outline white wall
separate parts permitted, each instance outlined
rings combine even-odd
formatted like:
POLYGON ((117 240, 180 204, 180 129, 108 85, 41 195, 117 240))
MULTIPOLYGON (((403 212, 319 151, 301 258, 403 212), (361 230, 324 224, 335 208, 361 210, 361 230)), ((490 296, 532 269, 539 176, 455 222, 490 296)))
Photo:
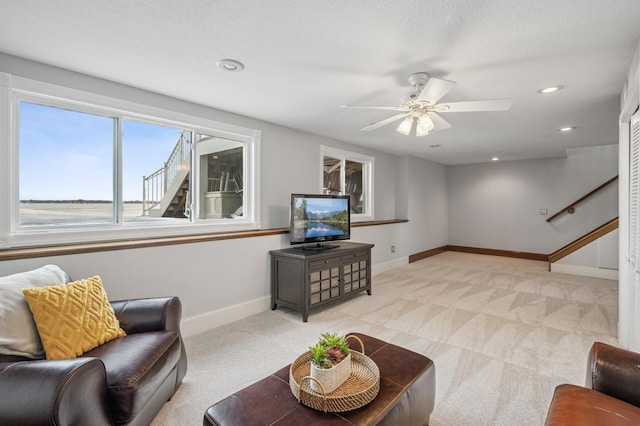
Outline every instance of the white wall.
MULTIPOLYGON (((369 242, 375 244, 372 256, 374 272, 405 263, 409 254, 446 244, 446 178, 444 166, 419 160, 408 159, 210 108, 6 55, 0 54, 0 71, 11 74, 206 118, 261 131, 261 224, 264 229, 288 227, 288 205, 290 192, 318 192, 320 188, 320 145, 326 145, 375 157, 375 220, 395 219, 398 211, 407 212, 408 223, 353 228, 353 241, 369 242), (435 198, 441 200, 431 216, 428 209, 397 206, 397 202, 406 203, 407 199, 406 186, 396 182, 400 175, 404 182, 413 182, 411 196, 417 195, 417 202, 433 208, 428 200, 435 198), (398 171, 399 164, 409 161, 412 167, 398 171), (390 251, 391 245, 399 247, 395 254, 390 251)), ((225 322, 268 309, 270 292, 269 251, 289 246, 287 234, 281 235, 159 247, 39 258, 0 262, 0 275, 7 275, 51 263, 59 265, 75 279, 100 274, 111 299, 175 295, 181 297, 187 333, 194 333, 225 322)), ((9 183, 0 182, 3 187, 9 183)))
POLYGON ((409 156, 398 156, 396 163, 395 190, 396 197, 395 202, 395 217, 399 219, 405 219, 409 217, 408 207, 409 203, 408 197, 409 193, 408 189, 409 187, 409 175, 408 170, 409 156))
POLYGON ((571 254, 551 265, 551 271, 556 272, 587 276, 606 279, 617 280, 619 276, 618 271, 618 262, 619 258, 618 249, 618 241, 619 233, 617 229, 590 243, 571 254))
POLYGON ((423 251, 425 246, 429 248, 439 247, 447 244, 449 239, 448 234, 448 223, 449 217, 447 184, 447 168, 442 165, 413 157, 405 157, 404 166, 406 178, 401 180, 406 183, 406 191, 407 213, 414 223, 413 226, 405 228, 403 243, 397 247, 403 253, 408 255, 423 251))
POLYGON ((490 163, 448 167, 447 178, 449 201, 449 244, 454 245, 549 254, 618 215, 617 196, 617 184, 613 184, 597 196, 578 206, 575 214, 562 216, 550 224, 546 220, 549 216, 597 187, 617 174, 618 145, 605 146, 568 150, 567 157, 547 159, 490 163), (540 209, 547 209, 548 216, 540 215, 540 209))
POLYGON ((587 267, 595 265, 595 267, 607 269, 618 270, 618 240, 619 234, 617 229, 600 238, 592 242, 573 253, 558 261, 558 263, 568 265, 586 266, 587 267))
MULTIPOLYGON (((372 261, 374 273, 405 263, 409 255, 448 244, 545 253, 556 249, 579 231, 563 222, 554 226, 548 225, 538 213, 540 208, 547 208, 550 213, 592 189, 616 174, 617 155, 615 146, 573 151, 568 158, 448 167, 412 157, 400 157, 198 105, 6 55, 0 54, 0 71, 25 77, 215 120, 261 131, 261 224, 263 229, 287 227, 289 193, 294 192, 317 192, 320 185, 320 145, 326 145, 375 157, 375 220, 409 219, 408 223, 353 228, 353 240, 373 243, 372 261)), ((242 239, 0 262, 0 275, 5 275, 52 263, 58 264, 76 279, 96 274, 101 275, 111 299, 176 295, 182 299, 187 333, 192 333, 269 308, 270 284, 268 251, 288 247, 288 235, 242 239)))
MULTIPOLYGON (((183 305, 183 318, 187 320, 186 334, 193 334, 253 314, 269 309, 270 287, 270 274, 269 251, 289 247, 287 235, 272 236, 126 250, 39 258, 0 262, 0 276, 36 268, 46 264, 56 264, 76 279, 100 275, 110 299, 114 300, 131 298, 175 295, 181 298, 183 305)), ((393 256, 386 250, 383 254, 381 248, 398 243, 401 230, 410 226, 406 223, 353 228, 353 240, 375 244, 372 254, 373 273, 377 273, 407 262, 397 254, 393 256)))

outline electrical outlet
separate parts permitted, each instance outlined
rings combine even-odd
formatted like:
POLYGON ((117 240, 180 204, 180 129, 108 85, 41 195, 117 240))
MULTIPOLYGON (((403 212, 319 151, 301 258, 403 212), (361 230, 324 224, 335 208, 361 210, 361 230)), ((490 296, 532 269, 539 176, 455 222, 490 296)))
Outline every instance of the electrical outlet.
POLYGON ((396 249, 396 248, 395 246, 391 246, 391 253, 395 253, 396 249))

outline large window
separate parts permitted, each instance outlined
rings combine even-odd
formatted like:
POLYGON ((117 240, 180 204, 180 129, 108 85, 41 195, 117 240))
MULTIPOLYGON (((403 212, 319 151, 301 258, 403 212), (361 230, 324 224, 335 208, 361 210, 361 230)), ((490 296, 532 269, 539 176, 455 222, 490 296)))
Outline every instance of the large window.
POLYGON ((113 155, 115 120, 111 118, 25 102, 19 102, 19 160, 18 167, 19 227, 90 223, 96 224, 112 222, 115 201, 113 187, 114 178, 113 155))
POLYGON ((122 120, 122 178, 123 222, 168 221, 172 218, 184 221, 188 219, 188 191, 190 171, 191 132, 183 128, 174 128, 146 122, 122 120))
POLYGON ((196 187, 199 201, 200 199, 197 217, 205 219, 230 219, 240 218, 244 215, 243 206, 243 194, 244 190, 243 183, 244 146, 240 141, 204 134, 196 134, 197 144, 196 152, 200 173, 196 187))
POLYGON ((57 88, 22 79, 14 79, 14 87, 0 87, 3 104, 0 108, 0 122, 11 116, 8 147, 0 149, 1 166, 11 172, 3 174, 3 185, 9 187, 9 203, 0 206, 0 214, 10 219, 0 222, 0 240, 8 246, 175 235, 257 228, 257 154, 260 132, 63 88, 57 88))
POLYGON ((349 195, 352 215, 353 220, 373 220, 373 192, 372 188, 374 159, 371 157, 327 147, 322 147, 322 185, 324 194, 343 195, 349 195))

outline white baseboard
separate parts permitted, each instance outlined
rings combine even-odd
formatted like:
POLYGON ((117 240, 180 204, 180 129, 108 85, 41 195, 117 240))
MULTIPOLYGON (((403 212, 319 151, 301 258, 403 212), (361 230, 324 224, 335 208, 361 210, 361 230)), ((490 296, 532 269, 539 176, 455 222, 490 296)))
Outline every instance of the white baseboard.
MULTIPOLYGON (((182 320, 181 325, 181 332, 184 337, 189 337, 253 315, 269 310, 271 301, 269 296, 255 299, 246 302, 226 307, 217 310, 196 315, 182 320)), ((403 257, 387 262, 372 266, 372 275, 374 275, 408 264, 408 257, 403 257)))
POLYGON ((551 271, 561 273, 607 279, 614 280, 618 280, 618 270, 584 266, 553 263, 551 265, 551 271))
POLYGON ((186 318, 181 322, 181 332, 184 337, 189 337, 253 315, 269 310, 271 301, 270 296, 255 299, 242 303, 226 307, 213 311, 186 318))
POLYGON ((408 256, 404 256, 406 257, 401 257, 397 259, 380 264, 374 265, 372 267, 372 275, 376 275, 401 266, 407 265, 409 260, 408 256))

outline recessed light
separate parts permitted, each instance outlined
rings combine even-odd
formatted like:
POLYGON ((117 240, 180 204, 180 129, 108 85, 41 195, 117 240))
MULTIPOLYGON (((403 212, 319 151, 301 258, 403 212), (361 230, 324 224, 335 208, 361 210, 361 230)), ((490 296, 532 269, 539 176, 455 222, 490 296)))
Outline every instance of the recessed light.
POLYGON ((538 93, 545 94, 553 93, 562 89, 564 87, 561 85, 555 85, 553 86, 549 86, 538 90, 538 93))
POLYGON ((563 133, 570 132, 576 129, 576 127, 574 126, 567 126, 559 129, 560 132, 565 132, 563 133))
POLYGON ((499 159, 499 157, 492 157, 491 160, 494 161, 498 161, 499 159))
POLYGON ((223 70, 225 71, 234 72, 238 72, 243 70, 244 69, 244 65, 240 62, 236 60, 230 59, 222 59, 218 61, 217 62, 217 66, 223 70))

